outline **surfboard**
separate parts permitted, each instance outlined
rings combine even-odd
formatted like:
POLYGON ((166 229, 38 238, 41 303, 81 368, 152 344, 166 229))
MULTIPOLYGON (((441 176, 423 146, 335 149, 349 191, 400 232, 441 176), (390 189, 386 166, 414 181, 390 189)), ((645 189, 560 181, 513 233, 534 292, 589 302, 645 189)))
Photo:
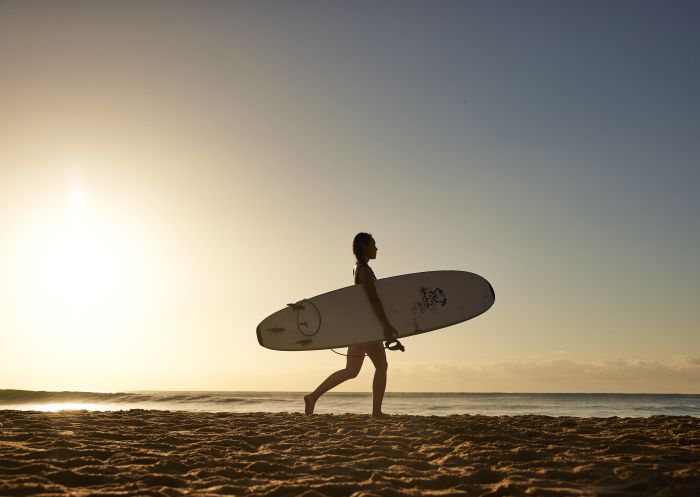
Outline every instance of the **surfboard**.
MULTIPOLYGON (((362 285, 353 285, 292 303, 268 316, 258 326, 256 331, 259 345, 274 350, 290 351, 327 349, 384 340, 383 328, 362 285)), ((473 318, 487 311, 495 302, 495 293, 490 283, 481 276, 466 271, 443 270, 408 274, 375 280, 377 292, 389 320, 399 333, 398 338, 415 335, 447 327, 473 318)))

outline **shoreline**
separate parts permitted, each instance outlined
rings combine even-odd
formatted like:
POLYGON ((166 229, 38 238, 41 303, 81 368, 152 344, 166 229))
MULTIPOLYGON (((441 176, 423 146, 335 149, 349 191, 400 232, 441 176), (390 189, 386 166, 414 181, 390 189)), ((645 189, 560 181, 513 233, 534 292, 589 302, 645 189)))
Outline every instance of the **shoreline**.
POLYGON ((700 419, 689 416, 672 416, 588 418, 529 415, 508 416, 462 415, 433 416, 397 415, 375 418, 362 414, 243 413, 142 410, 122 411, 69 411, 51 412, 0 410, 0 495, 186 495, 349 495, 358 496, 427 495, 495 496, 500 495, 700 495, 700 419))
MULTIPOLYGON (((388 392, 384 395, 384 410, 390 414, 430 415, 477 414, 494 416, 503 415, 537 415, 591 417, 646 417, 658 414, 678 416, 690 415, 700 419, 700 394, 654 394, 554 393, 524 394, 500 393, 388 392)), ((0 409, 32 410, 52 412, 64 410, 116 411, 134 409, 155 409, 173 411, 211 412, 304 412, 303 392, 185 391, 95 392, 0 390, 0 409)), ((325 393, 322 402, 316 405, 318 413, 348 413, 363 414, 371 411, 372 392, 332 392, 325 393)))

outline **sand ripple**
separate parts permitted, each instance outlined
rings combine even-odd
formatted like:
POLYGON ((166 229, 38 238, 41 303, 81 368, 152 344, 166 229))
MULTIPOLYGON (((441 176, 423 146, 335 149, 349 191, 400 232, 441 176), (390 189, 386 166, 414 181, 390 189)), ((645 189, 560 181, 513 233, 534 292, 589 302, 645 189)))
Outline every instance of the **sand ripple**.
POLYGON ((182 495, 347 496, 438 495, 491 496, 568 496, 572 495, 687 496, 700 495, 700 419, 690 417, 608 418, 579 418, 536 416, 394 416, 378 419, 356 414, 306 416, 294 413, 203 413, 132 410, 115 412, 64 412, 56 413, 0 411, 0 495, 178 496, 182 495))

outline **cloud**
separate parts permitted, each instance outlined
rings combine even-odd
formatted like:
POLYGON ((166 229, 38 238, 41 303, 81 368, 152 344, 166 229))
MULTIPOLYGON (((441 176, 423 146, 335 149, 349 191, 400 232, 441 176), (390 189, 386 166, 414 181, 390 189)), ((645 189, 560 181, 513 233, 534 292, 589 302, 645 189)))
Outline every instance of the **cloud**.
MULTIPOLYGON (((700 357, 694 356, 675 357, 664 360, 623 359, 600 361, 576 361, 564 359, 519 361, 514 360, 483 363, 455 362, 393 362, 390 354, 387 390, 397 392, 578 392, 615 393, 700 393, 700 357)), ((282 377, 275 371, 256 370, 249 372, 249 377, 254 379, 256 383, 247 383, 242 389, 271 390, 311 391, 332 372, 344 366, 339 362, 329 359, 309 367, 309 363, 301 363, 288 369, 282 377)), ((358 378, 346 382, 333 391, 370 391, 374 369, 370 362, 366 361, 358 378)), ((237 386, 229 389, 241 389, 237 386)))
POLYGON ((397 391, 493 391, 516 392, 619 392, 642 393, 700 393, 700 357, 684 356, 672 358, 666 361, 650 361, 631 359, 585 362, 559 359, 542 361, 508 361, 475 364, 461 363, 424 363, 416 365, 403 364, 391 369, 391 389, 397 391))

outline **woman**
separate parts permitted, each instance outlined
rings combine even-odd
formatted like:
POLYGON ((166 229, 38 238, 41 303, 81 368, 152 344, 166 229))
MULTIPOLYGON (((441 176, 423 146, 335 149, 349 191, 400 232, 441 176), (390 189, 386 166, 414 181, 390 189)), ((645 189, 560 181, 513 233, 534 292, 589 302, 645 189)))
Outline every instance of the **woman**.
MULTIPOLYGON (((381 408, 385 391, 388 367, 385 350, 381 341, 362 344, 350 345, 348 349, 346 367, 333 373, 311 393, 304 397, 306 414, 313 414, 315 404, 321 395, 338 385, 358 375, 364 361, 365 354, 369 356, 375 367, 375 371, 372 388, 373 394, 373 405, 372 416, 383 416, 381 408)), ((353 250, 356 260, 356 267, 354 271, 355 284, 361 284, 365 291, 375 312, 383 325, 385 337, 389 340, 394 340, 398 334, 397 330, 390 324, 376 290, 375 283, 376 277, 367 262, 371 259, 375 259, 377 254, 376 244, 371 234, 365 233, 358 233, 353 240, 353 250)))

